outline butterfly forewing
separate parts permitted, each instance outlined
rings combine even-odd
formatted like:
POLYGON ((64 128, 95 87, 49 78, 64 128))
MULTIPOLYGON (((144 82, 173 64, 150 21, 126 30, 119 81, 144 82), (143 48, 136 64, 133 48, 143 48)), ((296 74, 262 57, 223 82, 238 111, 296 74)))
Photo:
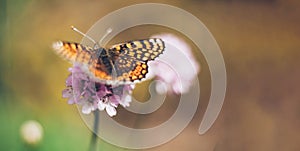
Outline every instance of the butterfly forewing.
POLYGON ((63 58, 73 63, 75 62, 82 63, 87 63, 90 61, 92 54, 91 55, 92 49, 93 48, 87 47, 77 43, 71 42, 58 41, 53 44, 53 49, 54 47, 55 52, 63 58))
POLYGON ((152 39, 147 39, 132 41, 127 41, 129 42, 114 45, 110 48, 110 52, 117 56, 127 55, 132 57, 135 58, 135 59, 143 62, 153 60, 163 53, 165 46, 164 42, 161 39, 157 38, 150 38, 152 39))

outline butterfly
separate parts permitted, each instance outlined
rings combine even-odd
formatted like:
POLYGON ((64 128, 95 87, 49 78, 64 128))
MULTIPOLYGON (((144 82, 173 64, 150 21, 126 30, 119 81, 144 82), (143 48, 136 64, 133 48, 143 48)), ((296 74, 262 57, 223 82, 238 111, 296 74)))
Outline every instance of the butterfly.
POLYGON ((77 43, 73 42, 59 41, 53 43, 53 47, 56 53, 68 61, 72 63, 79 63, 84 69, 91 77, 97 81, 102 82, 106 84, 126 84, 135 83, 145 79, 147 73, 149 69, 148 62, 156 59, 160 55, 164 52, 165 48, 165 44, 163 40, 159 38, 148 38, 150 39, 135 40, 129 41, 122 43, 116 44, 107 49, 102 47, 94 48, 77 43))

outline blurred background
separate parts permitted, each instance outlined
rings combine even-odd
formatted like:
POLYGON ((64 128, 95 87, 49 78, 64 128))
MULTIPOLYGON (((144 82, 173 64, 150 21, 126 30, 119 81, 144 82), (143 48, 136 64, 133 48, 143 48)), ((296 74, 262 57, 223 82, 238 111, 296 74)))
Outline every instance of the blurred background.
MULTIPOLYGON (((224 105, 219 117, 211 129, 203 135, 199 135, 197 131, 207 105, 210 93, 210 77, 208 68, 204 58, 191 41, 181 35, 193 48, 195 55, 201 66, 201 71, 199 75, 201 90, 200 103, 195 117, 185 130, 173 140, 163 145, 145 150, 150 151, 162 150, 167 151, 175 150, 202 151, 284 151, 300 151, 300 137, 298 133, 300 126, 300 98, 299 94, 300 76, 299 63, 300 51, 300 2, 296 0, 154 0, 132 0, 128 1, 114 0, 107 1, 101 0, 90 0, 86 1, 76 0, 71 1, 21 0, 0 0, 0 8, 0 31, 0 66, 1 72, 0 77, 0 150, 12 151, 19 150, 36 150, 40 151, 65 150, 88 150, 91 132, 84 124, 75 106, 68 105, 67 100, 61 99, 61 92, 64 88, 65 79, 69 74, 67 70, 71 65, 55 55, 51 49, 52 42, 59 39, 80 42, 82 37, 69 29, 72 24, 85 32, 100 18, 115 10, 129 5, 146 2, 155 2, 173 5, 186 10, 200 19, 212 33, 217 41, 223 53, 226 65, 228 77, 227 92, 224 105), (34 120, 41 124, 43 131, 41 140, 33 145, 28 145, 22 138, 20 133, 22 124, 29 120, 34 120)), ((127 112, 122 107, 118 108, 118 116, 113 118, 122 124, 137 127, 152 127, 168 119, 176 109, 178 102, 177 96, 170 96, 161 108, 150 115, 135 115, 127 112)), ((140 38, 167 31, 179 35, 176 31, 159 27, 143 27, 134 27, 121 33, 113 39, 111 43, 120 42, 126 40, 140 38)), ((111 145, 99 139, 98 149, 119 151, 130 150, 111 145)), ((146 94, 135 96, 143 100, 150 96, 146 94)), ((140 92, 148 90, 141 87, 140 92)))

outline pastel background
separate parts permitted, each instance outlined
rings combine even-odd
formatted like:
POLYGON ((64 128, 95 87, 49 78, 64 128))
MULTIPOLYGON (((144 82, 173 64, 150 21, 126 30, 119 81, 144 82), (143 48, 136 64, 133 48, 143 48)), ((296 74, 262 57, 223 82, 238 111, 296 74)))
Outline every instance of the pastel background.
MULTIPOLYGON (((170 142, 161 146, 144 150, 153 151, 163 150, 168 151, 174 150, 201 151, 296 151, 300 149, 298 130, 300 126, 300 98, 299 94, 300 76, 299 63, 300 51, 300 2, 295 0, 159 0, 120 1, 114 0, 107 1, 99 0, 80 1, 82 0, 65 1, 27 0, 0 0, 0 7, 0 39, 0 138, 0 150, 12 151, 21 150, 51 151, 56 150, 87 150, 89 143, 91 132, 81 119, 76 107, 68 105, 61 97, 70 64, 55 55, 51 49, 52 42, 59 39, 80 42, 81 36, 70 30, 70 26, 74 25, 85 32, 100 18, 113 11, 129 5, 145 2, 155 2, 173 5, 184 9, 197 17, 204 23, 214 36, 221 48, 227 68, 228 84, 225 102, 219 117, 211 129, 205 135, 198 135, 197 131, 207 105, 210 92, 210 75, 205 59, 195 46, 186 37, 182 37, 190 44, 201 66, 199 77, 201 89, 201 94, 199 106, 193 120, 183 132, 170 142), (34 120, 39 122, 43 129, 42 140, 34 146, 27 145, 20 136, 21 125, 28 120, 34 120)), ((149 115, 140 116, 128 113, 121 107, 118 110, 118 115, 115 120, 126 125, 142 128, 158 125, 171 116, 179 103, 175 96, 171 96, 158 111, 149 115)), ((150 36, 165 30, 181 36, 173 30, 151 26, 146 32, 147 27, 134 27, 123 32, 110 42, 113 43, 150 36)), ((98 149, 105 150, 124 151, 129 149, 120 148, 107 143, 99 139, 98 149)), ((148 89, 141 87, 136 94, 137 98, 146 99, 149 95, 141 93, 148 89)))

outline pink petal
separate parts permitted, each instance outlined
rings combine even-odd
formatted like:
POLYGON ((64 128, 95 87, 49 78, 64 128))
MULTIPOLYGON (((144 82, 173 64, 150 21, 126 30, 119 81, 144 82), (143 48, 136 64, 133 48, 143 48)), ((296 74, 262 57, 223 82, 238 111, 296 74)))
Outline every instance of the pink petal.
POLYGON ((82 107, 82 113, 86 114, 90 114, 93 109, 93 108, 92 104, 88 103, 85 103, 82 107))
POLYGON ((99 101, 98 104, 98 108, 101 112, 102 111, 106 108, 106 104, 105 104, 101 101, 99 101))

